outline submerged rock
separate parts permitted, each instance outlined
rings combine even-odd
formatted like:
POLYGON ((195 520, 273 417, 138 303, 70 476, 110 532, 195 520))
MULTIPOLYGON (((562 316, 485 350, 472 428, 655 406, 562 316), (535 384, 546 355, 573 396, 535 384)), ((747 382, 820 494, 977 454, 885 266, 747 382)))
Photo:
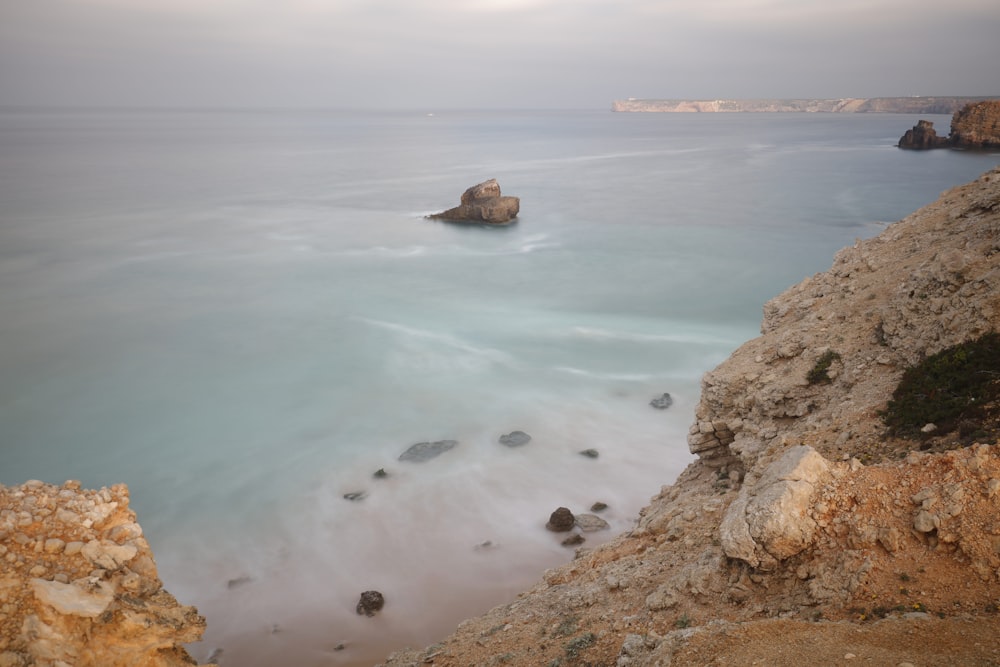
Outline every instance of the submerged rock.
POLYGON ((668 409, 673 403, 673 399, 669 393, 663 393, 662 395, 654 398, 649 402, 651 406, 657 409, 668 409))
POLYGON ((531 441, 531 436, 524 432, 519 430, 516 430, 508 434, 502 435, 499 439, 500 444, 511 448, 521 446, 531 441))
POLYGON ((583 456, 590 458, 594 458, 594 459, 598 458, 599 454, 597 450, 592 448, 588 448, 579 452, 583 456))
POLYGON ((432 442, 421 442, 411 446, 398 457, 400 461, 423 462, 432 459, 458 445, 458 441, 454 440, 443 440, 432 442))

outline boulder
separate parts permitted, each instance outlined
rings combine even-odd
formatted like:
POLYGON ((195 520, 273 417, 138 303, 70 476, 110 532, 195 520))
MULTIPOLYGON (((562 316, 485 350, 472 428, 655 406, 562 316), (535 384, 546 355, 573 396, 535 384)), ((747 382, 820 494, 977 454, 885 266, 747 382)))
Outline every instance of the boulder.
POLYGON ((575 525, 585 532, 591 532, 610 528, 609 523, 603 519, 593 514, 584 513, 575 515, 574 520, 575 525))
POLYGON ((897 144, 900 148, 921 150, 945 147, 949 146, 949 140, 945 137, 938 137, 931 121, 923 120, 919 120, 917 124, 911 129, 906 131, 897 144))
POLYGON ((518 215, 520 201, 518 197, 506 196, 501 195, 500 187, 496 179, 492 179, 470 187, 461 195, 460 205, 442 212, 426 216, 429 218, 460 222, 484 223, 493 224, 506 224, 512 222, 518 215))
POLYGON ((728 508, 719 527, 721 545, 728 557, 743 560, 753 567, 766 571, 775 569, 778 563, 805 550, 812 544, 817 526, 810 514, 813 498, 819 486, 830 478, 831 474, 825 459, 810 446, 794 446, 768 467, 756 484, 745 484, 736 499, 728 508))
POLYGON ((436 457, 442 453, 451 449, 457 446, 458 442, 454 440, 442 440, 433 442, 421 442, 411 446, 398 457, 399 461, 419 462, 423 462, 436 457))
POLYGON ((565 507, 558 507, 550 516, 550 518, 546 525, 547 529, 554 532, 567 532, 573 529, 576 523, 575 518, 571 511, 565 507))
POLYGON ((356 610, 357 614, 372 617, 383 608, 385 600, 383 595, 379 591, 369 590, 361 593, 359 601, 356 606, 356 610))

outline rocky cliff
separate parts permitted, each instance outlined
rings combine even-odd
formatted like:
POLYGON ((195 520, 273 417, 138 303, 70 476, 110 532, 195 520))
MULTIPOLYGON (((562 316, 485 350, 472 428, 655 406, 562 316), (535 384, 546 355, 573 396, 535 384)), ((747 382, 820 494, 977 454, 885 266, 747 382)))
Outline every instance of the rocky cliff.
POLYGON ((967 105, 953 115, 949 139, 952 145, 959 147, 982 149, 991 149, 1000 148, 1000 101, 984 101, 967 105))
MULTIPOLYGON (((979 360, 973 373, 996 390, 1000 361, 965 345, 1000 329, 1000 168, 969 184, 946 192, 937 202, 838 253, 831 269, 807 279, 765 304, 761 336, 748 342, 706 377, 688 444, 697 457, 673 485, 664 487, 641 513, 633 530, 598 548, 577 550, 571 562, 546 572, 539 583, 510 603, 461 624, 453 635, 430 648, 394 653, 384 665, 568 665, 837 664, 856 658, 867 664, 1000 665, 1000 449, 997 399, 952 430, 927 422, 915 434, 888 431, 883 416, 900 399, 896 388, 930 360, 938 365, 979 360)), ((920 408, 940 397, 929 391, 916 400, 920 408)))
POLYGON ((0 487, 0 667, 177 667, 197 664, 183 648, 183 644, 200 640, 206 623, 194 607, 180 605, 162 586, 151 551, 129 503, 128 490, 123 484, 95 491, 81 489, 79 483, 70 481, 59 487, 32 480, 18 487, 0 487))
POLYGON ((715 100, 651 99, 630 99, 613 101, 612 111, 619 112, 814 112, 841 113, 893 113, 952 114, 968 103, 998 98, 988 97, 905 97, 810 99, 737 99, 715 100))

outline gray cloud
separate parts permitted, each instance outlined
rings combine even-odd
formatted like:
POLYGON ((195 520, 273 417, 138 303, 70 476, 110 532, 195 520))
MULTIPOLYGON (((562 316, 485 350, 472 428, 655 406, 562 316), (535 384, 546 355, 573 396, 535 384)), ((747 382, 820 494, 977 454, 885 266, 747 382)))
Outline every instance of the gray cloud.
POLYGON ((419 2, 396 0, 213 0, 30 0, 0 0, 0 104, 227 106, 235 105, 418 108, 473 107, 605 107, 619 97, 828 97, 925 94, 1000 94, 999 60, 1000 8, 993 0, 956 0, 935 9, 897 0, 658 0, 442 0, 419 2))

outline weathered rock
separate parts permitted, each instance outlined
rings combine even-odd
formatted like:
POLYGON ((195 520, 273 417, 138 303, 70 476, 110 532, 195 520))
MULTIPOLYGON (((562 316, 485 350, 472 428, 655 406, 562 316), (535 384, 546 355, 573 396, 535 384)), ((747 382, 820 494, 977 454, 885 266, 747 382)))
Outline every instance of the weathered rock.
POLYGON ((752 566, 765 570, 774 569, 778 562, 801 552, 811 544, 817 525, 808 513, 817 487, 831 476, 827 462, 813 449, 806 446, 798 446, 790 449, 780 458, 768 467, 756 485, 743 485, 737 498, 726 511, 719 529, 721 544, 727 556, 745 561, 752 566))
POLYGON ((579 452, 583 456, 589 458, 594 458, 594 459, 598 458, 599 454, 597 450, 592 448, 588 448, 579 452))
POLYGON ((585 532, 591 532, 610 528, 609 523, 600 517, 593 514, 582 513, 575 515, 575 525, 585 532))
POLYGON ((499 185, 494 178, 469 188, 462 194, 460 206, 438 213, 426 216, 433 219, 439 219, 458 222, 465 222, 497 224, 505 224, 514 220, 518 216, 520 200, 516 197, 502 196, 499 185))
POLYGON ((669 408, 673 403, 673 399, 669 393, 664 393, 661 395, 650 400, 650 405, 655 408, 663 410, 669 408))
POLYGON ((372 617, 383 608, 385 601, 383 594, 378 591, 373 590, 369 590, 361 593, 359 601, 356 606, 356 614, 372 617))
POLYGON ((424 462, 434 458, 458 445, 458 441, 454 440, 442 440, 433 442, 421 442, 411 446, 398 457, 399 461, 420 462, 424 462))
POLYGON ((560 507, 551 513, 549 520, 546 525, 547 529, 554 532, 566 532, 572 530, 575 525, 575 518, 571 511, 565 507, 560 507))
POLYGON ((576 546, 581 544, 585 542, 585 538, 579 533, 574 533, 560 542, 561 546, 576 546))
POLYGON ((608 505, 603 502, 598 501, 593 503, 590 509, 593 512, 598 512, 607 509, 608 505))
POLYGON ((949 145, 949 141, 947 137, 939 137, 933 127, 933 122, 925 120, 919 120, 917 124, 903 135, 898 142, 898 147, 908 149, 929 149, 945 147, 949 145))
POLYGON ((104 667, 187 667, 194 664, 182 645, 200 640, 206 624, 193 607, 182 606, 162 588, 151 551, 129 506, 128 490, 123 484, 95 491, 82 489, 74 480, 58 486, 32 481, 18 487, 0 487, 0 666, 100 665, 104 667))
POLYGON ((389 476, 385 468, 381 468, 373 473, 373 477, 377 479, 383 479, 389 476))
POLYGON ((502 435, 499 439, 500 444, 511 448, 521 446, 531 441, 531 436, 523 431, 516 430, 508 434, 502 435))
POLYGON ((344 499, 349 501, 356 502, 363 500, 367 495, 367 493, 363 491, 357 491, 353 492, 350 492, 343 495, 344 499))

